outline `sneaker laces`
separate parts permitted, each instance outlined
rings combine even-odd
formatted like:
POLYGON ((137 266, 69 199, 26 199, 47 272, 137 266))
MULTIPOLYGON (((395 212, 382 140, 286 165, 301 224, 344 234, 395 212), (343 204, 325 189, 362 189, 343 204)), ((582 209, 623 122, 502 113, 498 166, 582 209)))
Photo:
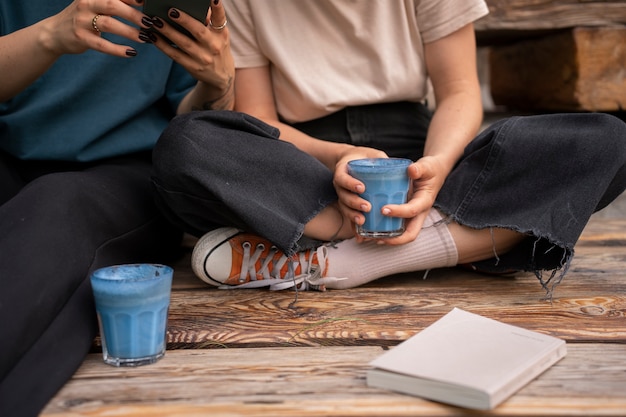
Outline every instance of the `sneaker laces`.
POLYGON ((275 291, 293 288, 297 290, 312 290, 325 291, 325 285, 346 278, 322 277, 325 267, 328 248, 325 246, 321 246, 315 250, 302 251, 290 257, 282 254, 278 259, 274 259, 279 250, 276 246, 271 246, 267 256, 263 259, 257 271, 256 266, 265 250, 265 246, 262 242, 257 244, 252 253, 252 244, 246 241, 242 243, 243 255, 239 280, 242 284, 234 285, 220 285, 219 289, 239 289, 269 287, 270 290, 275 291), (279 275, 286 264, 287 272, 283 278, 279 275), (295 270, 300 266, 301 274, 295 275, 295 270), (317 255, 317 263, 313 260, 317 255), (257 279, 259 275, 263 279, 257 279))

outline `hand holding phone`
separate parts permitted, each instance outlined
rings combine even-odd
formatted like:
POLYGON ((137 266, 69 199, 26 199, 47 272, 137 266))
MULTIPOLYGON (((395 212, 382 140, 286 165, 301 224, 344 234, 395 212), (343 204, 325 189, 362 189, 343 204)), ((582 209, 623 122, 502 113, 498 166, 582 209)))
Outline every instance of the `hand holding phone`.
POLYGON ((170 19, 168 12, 170 8, 175 8, 188 14, 203 24, 205 24, 211 1, 209 0, 144 0, 143 13, 151 17, 158 17, 164 20, 179 31, 191 37, 191 35, 188 31, 178 24, 170 19))

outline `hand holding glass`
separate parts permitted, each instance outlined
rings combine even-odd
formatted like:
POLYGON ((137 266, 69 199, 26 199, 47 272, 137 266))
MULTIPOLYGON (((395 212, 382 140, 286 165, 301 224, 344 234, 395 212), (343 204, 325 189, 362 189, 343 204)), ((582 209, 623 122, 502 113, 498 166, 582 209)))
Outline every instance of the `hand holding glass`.
POLYGON ((382 209, 385 205, 406 203, 410 184, 407 170, 412 161, 408 159, 398 158, 372 158, 349 161, 348 166, 348 171, 350 175, 359 180, 365 185, 365 191, 359 195, 371 203, 371 211, 363 213, 365 217, 364 225, 356 225, 357 235, 368 238, 387 238, 401 235, 405 231, 404 218, 386 216, 382 214, 382 209))

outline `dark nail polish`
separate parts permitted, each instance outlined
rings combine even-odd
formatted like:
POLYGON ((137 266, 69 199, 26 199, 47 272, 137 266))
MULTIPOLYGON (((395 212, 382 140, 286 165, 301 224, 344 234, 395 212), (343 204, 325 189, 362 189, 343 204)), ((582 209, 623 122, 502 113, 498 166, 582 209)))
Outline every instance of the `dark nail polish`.
POLYGON ((152 41, 147 33, 140 31, 138 37, 142 42, 151 43, 152 43, 152 41))
POLYGON ((142 4, 143 2, 143 0, 137 0, 135 1, 139 4, 142 4))
POLYGON ((213 4, 216 5, 220 4, 219 3, 219 0, 213 0, 213 4))
POLYGON ((180 17, 180 14, 178 10, 174 9, 172 9, 169 14, 170 17, 175 19, 180 17))
POLYGON ((141 20, 142 24, 147 28, 151 28, 154 24, 153 20, 146 16, 143 16, 141 20))
POLYGON ((156 26, 158 28, 162 28, 164 27, 164 23, 163 22, 160 18, 154 16, 152 20, 155 27, 156 26))
POLYGON ((126 51, 126 55, 130 57, 138 56, 137 55, 137 51, 134 49, 127 49, 126 51))

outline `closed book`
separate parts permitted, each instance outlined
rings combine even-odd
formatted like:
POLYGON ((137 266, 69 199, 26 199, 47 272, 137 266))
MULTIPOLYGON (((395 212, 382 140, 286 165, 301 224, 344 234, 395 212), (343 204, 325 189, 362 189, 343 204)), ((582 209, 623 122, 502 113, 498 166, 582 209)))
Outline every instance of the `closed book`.
POLYGON ((383 388, 436 401, 473 409, 492 409, 539 375, 566 355, 565 341, 555 337, 504 323, 455 308, 447 314, 420 332, 370 362, 372 369, 367 370, 367 382, 369 386, 383 388))

